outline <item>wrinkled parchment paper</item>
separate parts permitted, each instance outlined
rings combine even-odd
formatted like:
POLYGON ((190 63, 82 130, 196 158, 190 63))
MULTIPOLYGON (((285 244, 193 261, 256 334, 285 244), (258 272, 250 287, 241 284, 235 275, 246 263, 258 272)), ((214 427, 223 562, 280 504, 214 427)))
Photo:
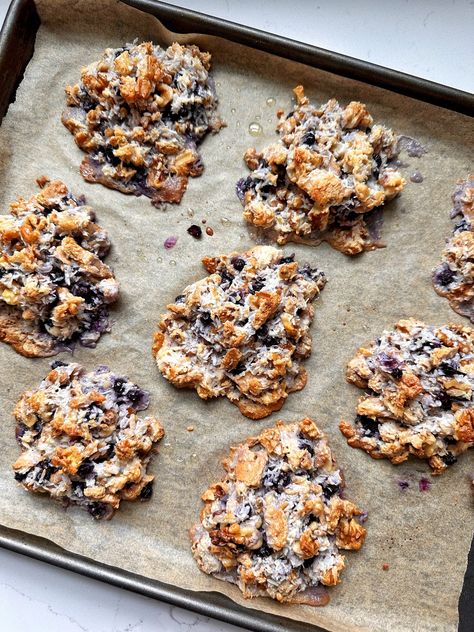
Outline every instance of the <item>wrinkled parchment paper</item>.
POLYGON ((151 467, 156 478, 154 495, 150 503, 125 503, 111 522, 96 522, 80 509, 64 509, 47 498, 31 494, 16 486, 10 467, 18 454, 11 409, 22 390, 35 386, 48 371, 49 361, 23 358, 6 345, 0 345, 0 400, 2 416, 0 435, 0 521, 6 526, 42 536, 71 551, 120 568, 195 591, 220 591, 245 606, 319 625, 331 630, 447 631, 456 629, 458 602, 472 534, 473 508, 467 475, 474 469, 473 450, 422 493, 417 481, 430 470, 422 461, 395 466, 348 447, 337 426, 340 417, 352 418, 359 390, 344 383, 344 365, 358 346, 404 317, 415 316, 428 322, 464 322, 432 288, 429 276, 450 231, 450 197, 456 180, 472 169, 473 126, 467 117, 211 37, 171 35, 152 17, 110 0, 76 2, 44 0, 38 4, 43 23, 38 34, 34 56, 0 130, 0 200, 3 213, 15 196, 35 193, 35 178, 43 174, 64 180, 76 193, 84 193, 112 237, 113 251, 106 262, 114 267, 122 289, 120 302, 112 314, 116 324, 94 350, 78 348, 73 359, 90 368, 104 362, 152 392, 151 412, 162 418, 167 434, 151 467), (366 102, 374 118, 422 141, 430 151, 420 160, 408 158, 407 178, 417 168, 425 176, 422 184, 409 184, 402 196, 387 208, 383 235, 389 247, 350 259, 324 244, 317 248, 289 244, 285 250, 324 269, 329 281, 317 305, 313 329, 313 354, 306 366, 310 378, 304 391, 290 396, 282 411, 258 423, 246 419, 225 399, 205 403, 193 392, 176 391, 157 371, 150 353, 151 336, 160 313, 184 286, 204 276, 200 257, 251 247, 253 243, 241 218, 242 210, 234 191, 235 181, 247 172, 241 157, 249 145, 260 147, 275 138, 276 109, 291 107, 291 88, 303 82, 310 97, 319 103, 334 95, 343 103, 354 99, 366 102), (342 584, 331 590, 331 604, 324 608, 279 605, 267 599, 244 601, 237 588, 200 573, 191 555, 187 535, 201 508, 200 493, 223 473, 219 462, 230 446, 280 419, 297 420, 303 415, 312 415, 328 435, 347 479, 347 495, 369 512, 367 542, 359 554, 348 554, 342 584), (205 175, 191 180, 181 205, 154 209, 146 197, 136 198, 82 181, 78 168, 83 155, 60 122, 65 84, 77 82, 81 65, 94 61, 105 46, 117 47, 136 38, 167 44, 175 40, 194 43, 212 52, 221 114, 229 125, 219 135, 207 138, 202 147, 205 175), (196 242, 185 230, 205 217, 215 233, 196 242), (256 121, 264 128, 261 137, 251 137, 247 127, 256 121), (169 235, 179 236, 176 248, 166 251, 162 244, 169 235), (401 493, 397 480, 409 480, 409 490, 401 493))

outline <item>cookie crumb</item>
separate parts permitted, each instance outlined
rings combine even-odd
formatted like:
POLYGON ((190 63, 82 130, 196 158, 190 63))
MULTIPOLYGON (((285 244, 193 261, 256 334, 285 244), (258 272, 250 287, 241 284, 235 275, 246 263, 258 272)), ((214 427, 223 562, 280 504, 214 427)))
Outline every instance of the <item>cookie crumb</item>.
POLYGON ((382 566, 382 570, 387 571, 388 571, 390 567, 389 564, 385 563, 382 566))
POLYGON ((190 425, 187 427, 187 431, 189 432, 193 432, 194 430, 194 426, 190 425))
POLYGON ((213 237, 214 233, 213 229, 209 226, 207 227, 206 228, 206 234, 213 237))

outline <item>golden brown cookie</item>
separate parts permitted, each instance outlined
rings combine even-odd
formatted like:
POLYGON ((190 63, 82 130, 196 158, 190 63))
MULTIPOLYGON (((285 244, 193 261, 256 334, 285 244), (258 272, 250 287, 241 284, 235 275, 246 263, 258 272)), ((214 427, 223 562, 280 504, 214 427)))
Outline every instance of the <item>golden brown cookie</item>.
POLYGON ((356 519, 362 512, 355 504, 343 497, 344 480, 325 437, 311 419, 305 418, 299 422, 286 424, 280 421, 273 427, 231 449, 228 457, 223 462, 226 474, 222 480, 211 486, 201 495, 204 503, 199 522, 190 531, 193 554, 201 570, 218 578, 238 585, 245 597, 268 596, 281 602, 322 605, 329 601, 329 596, 320 588, 337 584, 346 561, 340 550, 359 550, 363 543, 366 531, 356 519))
POLYGON ((474 330, 460 325, 431 326, 412 319, 398 321, 394 331, 384 331, 380 338, 359 349, 347 367, 347 380, 367 392, 359 398, 356 420, 352 424, 342 420, 339 427, 351 446, 363 449, 374 458, 386 458, 395 464, 405 461, 411 455, 427 460, 434 474, 439 474, 456 461, 459 455, 474 445, 474 330))
POLYGON ((94 346, 103 332, 109 331, 108 305, 117 300, 119 287, 112 270, 103 261, 110 248, 109 236, 95 221, 95 213, 82 196, 74 196, 62 181, 49 181, 43 177, 37 181, 43 189, 28 200, 21 198, 11 204, 10 214, 0 215, 0 340, 12 345, 18 353, 29 357, 52 356, 77 341, 85 346, 94 346))
POLYGON ((334 99, 319 107, 313 106, 304 94, 302 85, 295 88, 296 106, 285 118, 281 118, 277 128, 280 139, 260 152, 249 148, 244 158, 252 174, 237 183, 237 194, 244 207, 244 218, 281 244, 294 241, 316 245, 324 240, 337 250, 352 255, 381 246, 379 230, 382 219, 374 210, 397 195, 404 188, 405 182, 394 163, 398 153, 398 138, 393 131, 379 124, 375 124, 364 103, 352 102, 344 108, 334 99))
POLYGON ((104 365, 88 373, 78 364, 67 364, 57 361, 52 363, 52 369, 36 390, 24 392, 13 411, 17 423, 16 436, 23 452, 13 465, 16 480, 27 490, 48 494, 66 504, 75 504, 85 509, 96 519, 110 518, 123 500, 145 500, 151 497, 153 476, 146 472, 153 447, 164 435, 163 427, 155 417, 137 417, 137 411, 147 408, 149 400, 148 394, 123 376, 114 374, 104 365))
POLYGON ((458 313, 469 318, 474 323, 474 228, 473 224, 474 216, 474 174, 470 174, 466 179, 459 181, 452 196, 453 206, 451 213, 451 218, 460 217, 453 229, 453 235, 448 241, 442 253, 442 262, 433 270, 432 279, 434 288, 437 293, 447 299, 452 309, 458 313))
POLYGON ((215 114, 217 100, 212 79, 209 75, 211 56, 194 45, 184 46, 174 43, 165 50, 149 41, 138 44, 128 44, 118 49, 107 48, 99 60, 81 69, 81 83, 66 87, 67 105, 61 120, 73 135, 78 146, 88 154, 81 163, 81 173, 86 180, 99 183, 124 193, 148 196, 154 204, 162 202, 180 202, 190 177, 199 176, 204 169, 197 146, 208 132, 217 132, 224 124, 215 114))
POLYGON ((306 383, 306 373, 300 362, 311 354, 311 340, 309 329, 314 313, 312 303, 327 282, 323 273, 307 265, 300 266, 294 259, 294 255, 287 256, 282 252, 269 246, 259 246, 245 253, 234 253, 218 257, 206 257, 203 262, 210 275, 184 289, 161 319, 154 339, 153 350, 159 370, 176 387, 195 388, 199 396, 204 399, 225 396, 238 407, 243 414, 253 419, 260 419, 281 408, 289 393, 302 389, 306 383))

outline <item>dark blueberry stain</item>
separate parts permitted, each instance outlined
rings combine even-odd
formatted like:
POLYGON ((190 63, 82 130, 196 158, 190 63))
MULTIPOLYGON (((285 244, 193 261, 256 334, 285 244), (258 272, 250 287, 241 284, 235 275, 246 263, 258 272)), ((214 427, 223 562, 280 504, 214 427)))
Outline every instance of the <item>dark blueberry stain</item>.
POLYGON ((193 224, 187 230, 188 234, 190 234, 193 238, 197 239, 201 239, 202 235, 202 230, 200 226, 193 224))
POLYGON ((140 499, 143 500, 148 500, 152 497, 153 491, 153 481, 150 481, 143 487, 140 493, 140 499))

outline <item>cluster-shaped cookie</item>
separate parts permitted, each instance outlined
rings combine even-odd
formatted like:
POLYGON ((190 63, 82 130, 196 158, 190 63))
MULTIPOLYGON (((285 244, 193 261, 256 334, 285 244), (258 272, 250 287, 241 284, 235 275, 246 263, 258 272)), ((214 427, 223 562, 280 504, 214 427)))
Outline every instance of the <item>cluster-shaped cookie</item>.
POLYGON ((166 378, 179 387, 195 388, 199 396, 204 399, 225 396, 238 407, 243 414, 253 419, 260 419, 281 408, 290 392, 302 389, 306 383, 306 372, 300 362, 311 353, 311 339, 309 329, 314 313, 312 303, 324 286, 326 281, 323 273, 307 265, 300 266, 294 259, 294 255, 287 256, 282 252, 270 246, 258 246, 243 254, 235 253, 218 257, 207 257, 202 261, 210 275, 184 289, 161 318, 154 340, 153 352, 159 369, 166 378))
POLYGON ((334 248, 350 255, 379 247, 378 219, 370 212, 395 196, 403 189, 405 182, 393 162, 398 152, 398 139, 395 132, 375 123, 363 103, 351 102, 344 109, 334 98, 320 107, 313 106, 304 94, 303 86, 294 89, 297 105, 278 125, 279 141, 258 152, 250 148, 243 157, 252 173, 237 183, 237 193, 242 202, 246 221, 266 232, 280 244, 292 241, 316 244, 324 240, 334 248))
POLYGON ((10 214, 0 215, 0 339, 10 344, 21 354, 27 356, 47 356, 55 354, 67 345, 76 341, 93 347, 102 333, 109 330, 108 305, 118 299, 118 284, 112 271, 103 261, 110 248, 109 236, 95 221, 95 214, 92 208, 85 205, 84 197, 75 197, 61 181, 50 182, 44 177, 37 182, 45 188, 28 200, 20 198, 11 205, 10 214))
POLYGON ((474 322, 474 175, 474 173, 459 182, 452 196, 453 206, 451 218, 459 218, 453 229, 453 235, 448 241, 442 253, 442 262, 434 269, 432 277, 434 288, 439 295, 447 298, 452 309, 458 313, 469 318, 474 322))
POLYGON ((148 196, 154 203, 180 201, 187 186, 188 178, 198 176, 204 171, 197 145, 209 131, 217 132, 224 123, 214 115, 217 102, 213 83, 209 75, 211 56, 194 45, 185 46, 175 43, 165 49, 150 42, 128 44, 118 49, 107 48, 99 60, 83 68, 80 83, 66 87, 67 107, 61 120, 73 135, 78 146, 88 154, 81 163, 81 173, 86 180, 100 183, 125 193, 148 196))
POLYGON ((357 550, 363 545, 365 530, 355 517, 362 513, 355 504, 343 497, 344 481, 326 439, 312 420, 305 418, 299 422, 287 424, 281 422, 231 449, 228 458, 224 460, 226 475, 221 481, 211 486, 202 496, 204 503, 200 521, 190 532, 194 557, 204 572, 238 585, 245 597, 266 595, 283 602, 320 604, 315 588, 319 585, 330 586, 337 584, 345 561, 340 549, 357 550))
POLYGON ((110 518, 123 500, 147 499, 151 497, 153 476, 146 472, 154 444, 162 438, 164 431, 158 419, 151 417, 139 418, 136 412, 148 407, 148 394, 123 376, 113 374, 107 367, 101 366, 87 373, 79 364, 65 364, 57 360, 37 390, 24 392, 13 411, 17 423, 16 436, 23 452, 13 465, 16 480, 28 490, 48 494, 54 498, 81 506, 96 518, 110 518))
POLYGON ((367 347, 361 347, 347 366, 347 380, 365 390, 358 403, 356 420, 351 424, 343 420, 339 426, 351 446, 363 449, 375 458, 387 458, 393 463, 401 463, 411 455, 427 460, 434 474, 439 474, 456 461, 459 455, 474 445, 474 330, 460 325, 432 326, 413 319, 399 321, 394 331, 386 331, 367 347))

